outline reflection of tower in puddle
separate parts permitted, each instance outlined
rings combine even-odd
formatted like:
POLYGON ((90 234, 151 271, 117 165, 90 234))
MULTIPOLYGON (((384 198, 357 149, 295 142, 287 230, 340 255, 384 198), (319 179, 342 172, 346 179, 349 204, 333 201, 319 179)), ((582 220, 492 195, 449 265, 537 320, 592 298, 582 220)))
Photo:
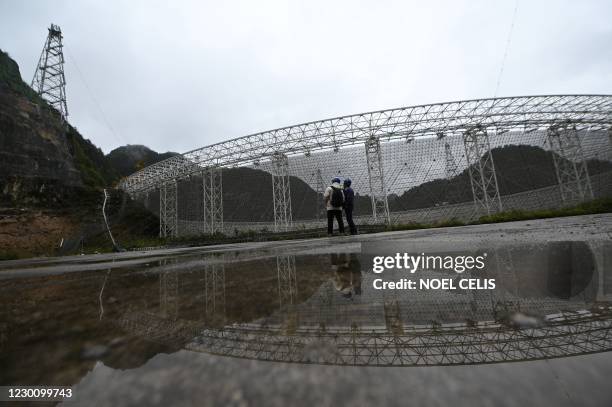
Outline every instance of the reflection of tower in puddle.
MULTIPOLYGON (((160 272, 160 312, 163 317, 175 320, 178 318, 179 302, 179 278, 176 270, 172 270, 168 271, 160 272)), ((161 260, 159 265, 166 265, 170 264, 171 260, 161 260)))
POLYGON ((385 325, 388 332, 393 335, 400 335, 404 333, 401 309, 398 297, 397 290, 383 290, 383 302, 385 325))
POLYGON ((606 274, 605 270, 610 268, 612 248, 611 242, 561 241, 555 241, 544 244, 522 244, 511 246, 500 244, 493 248, 489 274, 496 279, 497 289, 491 292, 493 312, 496 321, 513 312, 544 314, 590 306, 597 301, 611 301, 609 296, 606 300, 604 284, 606 274))
MULTIPOLYGON (((188 349, 229 356, 288 362, 348 365, 395 365, 400 366, 473 364, 540 359, 607 351, 611 349, 611 308, 607 305, 594 309, 588 301, 609 278, 592 275, 590 264, 597 270, 609 269, 611 256, 606 252, 589 263, 595 248, 572 242, 555 242, 545 245, 522 245, 481 248, 477 253, 488 252, 485 269, 456 274, 453 270, 419 270, 418 278, 495 278, 498 284, 495 290, 452 289, 412 290, 376 290, 369 279, 380 278, 378 274, 362 273, 357 256, 331 255, 332 274, 309 298, 302 286, 302 302, 298 301, 296 259, 292 256, 280 256, 276 258, 278 288, 278 310, 270 314, 267 306, 265 316, 249 322, 226 325, 221 329, 207 324, 203 327, 184 318, 175 321, 154 315, 130 313, 121 322, 125 328, 154 340, 176 344, 188 349)), ((204 290, 206 295, 204 311, 216 313, 224 308, 224 274, 220 265, 216 268, 207 268, 204 290)), ((166 284, 166 308, 172 304, 171 280, 167 277, 160 277, 166 284)), ((385 281, 406 278, 406 273, 385 271, 385 281)), ((185 299, 187 286, 185 279, 180 291, 185 299)), ((181 301, 182 312, 186 314, 187 307, 181 301)), ((610 293, 606 285, 602 292, 610 293)))
POLYGON ((280 311, 284 316, 284 320, 283 329, 288 333, 294 333, 297 327, 298 321, 296 308, 297 298, 297 285, 295 255, 276 256, 278 280, 278 285, 279 307, 280 311))
MULTIPOLYGON (((400 345, 402 342, 401 338, 404 334, 404 324, 402 320, 402 316, 400 304, 398 298, 397 290, 383 290, 383 303, 386 331, 393 339, 394 352, 398 356, 402 354, 402 350, 400 345)), ((357 332, 353 332, 353 336, 355 336, 357 332)), ((352 341, 356 342, 355 337, 352 341)))
POLYGON ((486 292, 481 294, 488 294, 490 298, 489 304, 479 304, 482 308, 486 309, 491 307, 494 319, 498 319, 509 312, 520 310, 519 293, 519 282, 515 263, 513 257, 514 255, 512 246, 505 245, 501 243, 492 248, 493 253, 488 254, 494 258, 494 269, 493 271, 497 289, 494 296, 492 292, 486 292))
POLYGON ((219 263, 207 264, 204 269, 204 312, 206 324, 217 325, 224 325, 226 320, 226 307, 225 284, 225 262, 223 257, 219 263))
POLYGON ((597 272, 597 288, 595 296, 595 301, 602 303, 612 303, 612 241, 592 241, 588 243, 593 253, 593 258, 597 272))

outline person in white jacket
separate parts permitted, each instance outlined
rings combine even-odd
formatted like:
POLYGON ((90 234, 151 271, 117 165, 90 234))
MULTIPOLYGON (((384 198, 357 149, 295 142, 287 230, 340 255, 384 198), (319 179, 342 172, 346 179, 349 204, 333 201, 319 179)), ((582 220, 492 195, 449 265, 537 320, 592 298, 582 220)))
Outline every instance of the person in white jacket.
POLYGON ((323 196, 327 211, 328 229, 328 236, 333 236, 333 219, 336 218, 338 225, 338 230, 340 234, 344 234, 344 225, 342 217, 342 208, 345 199, 340 179, 336 177, 332 179, 332 184, 328 187, 326 189, 323 196))

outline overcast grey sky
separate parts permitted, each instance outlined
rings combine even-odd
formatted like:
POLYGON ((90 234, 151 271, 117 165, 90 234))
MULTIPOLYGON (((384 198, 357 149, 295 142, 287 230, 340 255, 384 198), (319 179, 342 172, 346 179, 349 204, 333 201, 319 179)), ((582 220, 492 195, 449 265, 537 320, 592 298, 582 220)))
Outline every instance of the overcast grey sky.
MULTIPOLYGON (((30 82, 51 21, 60 25, 64 34, 69 119, 82 133, 106 152, 122 144, 144 144, 156 150, 182 152, 226 139, 293 124, 366 111, 428 103, 494 96, 516 0, 492 1, 277 1, 66 1, 0 0, 0 46, 19 63, 24 80, 30 82)), ((612 1, 536 1, 520 0, 498 96, 556 93, 612 93, 612 1)))

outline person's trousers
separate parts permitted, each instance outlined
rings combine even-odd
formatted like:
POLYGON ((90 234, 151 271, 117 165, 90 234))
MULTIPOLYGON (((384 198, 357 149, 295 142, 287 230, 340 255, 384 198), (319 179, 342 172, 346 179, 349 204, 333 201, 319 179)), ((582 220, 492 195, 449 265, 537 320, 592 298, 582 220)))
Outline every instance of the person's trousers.
POLYGON ((351 234, 355 234, 357 233, 357 229, 353 220, 353 208, 345 208, 345 214, 346 218, 349 228, 351 234))
POLYGON ((328 228, 328 234, 332 234, 333 232, 333 222, 334 218, 336 218, 338 225, 338 229, 340 233, 344 233, 344 226, 342 216, 342 210, 327 210, 328 228))

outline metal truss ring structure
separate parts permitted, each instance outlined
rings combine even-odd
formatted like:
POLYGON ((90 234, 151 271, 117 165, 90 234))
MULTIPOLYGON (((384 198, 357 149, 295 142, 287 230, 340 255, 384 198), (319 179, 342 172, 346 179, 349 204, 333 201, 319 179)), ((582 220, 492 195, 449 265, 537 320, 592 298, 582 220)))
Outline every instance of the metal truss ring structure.
POLYGON ((390 331, 387 327, 366 329, 349 327, 341 328, 310 329, 300 328, 288 334, 282 327, 265 327, 247 324, 216 329, 207 328, 193 322, 164 319, 152 314, 128 312, 117 323, 129 332, 156 342, 183 346, 185 349, 233 357, 282 362, 364 366, 422 366, 483 364, 556 358, 608 351, 612 350, 612 309, 607 306, 594 311, 567 312, 548 316, 544 325, 539 327, 521 328, 493 322, 480 322, 475 325, 456 324, 429 326, 405 326, 390 331), (317 347, 326 351, 314 351, 317 347))
POLYGON ((123 180, 120 186, 129 193, 152 191, 165 181, 185 178, 210 166, 233 167, 272 157, 276 153, 291 155, 304 154, 319 150, 328 150, 364 143, 372 136, 377 136, 382 142, 452 133, 462 134, 479 126, 484 130, 507 131, 514 129, 522 131, 534 131, 569 121, 579 129, 592 128, 610 128, 612 124, 612 95, 545 95, 482 99, 406 107, 339 117, 271 130, 226 141, 190 151, 146 167, 123 180))
MULTIPOLYGON (((415 141, 441 140, 440 148, 444 155, 443 143, 462 139, 475 208, 480 213, 489 214, 503 209, 495 166, 491 152, 493 138, 506 133, 529 134, 536 132, 547 132, 550 147, 559 158, 555 162, 558 182, 569 203, 575 196, 587 200, 593 193, 583 162, 582 151, 576 143, 575 133, 610 131, 612 127, 612 95, 543 95, 480 99, 423 105, 356 114, 300 124, 254 134, 202 147, 151 165, 129 176, 121 182, 120 187, 133 196, 161 189, 169 182, 181 181, 211 168, 247 167, 267 163, 273 178, 274 228, 280 230, 290 229, 296 218, 292 213, 288 175, 308 178, 308 174, 294 174, 291 166, 286 164, 318 152, 325 153, 365 146, 369 180, 364 180, 361 185, 370 185, 373 217, 377 223, 390 223, 388 196, 397 167, 391 168, 386 185, 382 164, 389 165, 381 153, 386 143, 406 141, 404 149, 417 148, 415 141)), ((447 155, 447 173, 452 174, 459 170, 447 155)), ((224 216, 221 210, 215 214, 215 223, 219 225, 224 216)), ((412 173, 406 172, 403 177, 410 177, 412 173)), ((411 163, 405 163, 405 169, 410 168, 411 163)))

